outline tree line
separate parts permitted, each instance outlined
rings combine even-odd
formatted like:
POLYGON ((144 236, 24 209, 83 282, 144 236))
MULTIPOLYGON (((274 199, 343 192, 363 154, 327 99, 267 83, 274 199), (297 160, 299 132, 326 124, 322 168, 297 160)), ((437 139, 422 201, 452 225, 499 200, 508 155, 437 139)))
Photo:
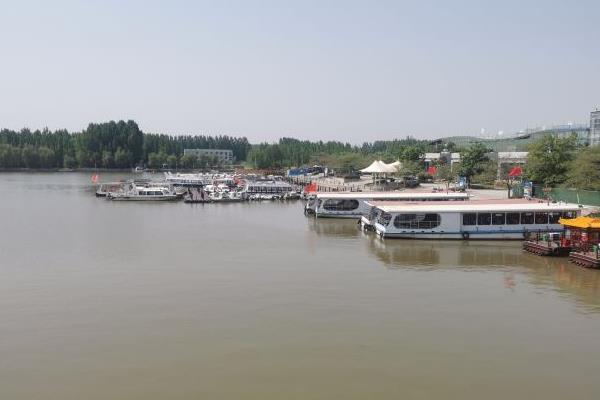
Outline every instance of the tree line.
POLYGON ((129 121, 112 121, 105 123, 91 123, 84 131, 71 133, 66 130, 51 131, 47 129, 33 131, 26 129, 15 131, 6 129, 0 130, 0 168, 36 168, 45 169, 86 167, 113 168, 129 168, 139 165, 150 165, 155 167, 182 162, 190 165, 215 163, 215 159, 197 160, 183 157, 184 148, 215 148, 232 150, 235 158, 244 161, 250 148, 248 140, 244 137, 192 135, 180 136, 146 133, 142 132, 134 121, 129 121))

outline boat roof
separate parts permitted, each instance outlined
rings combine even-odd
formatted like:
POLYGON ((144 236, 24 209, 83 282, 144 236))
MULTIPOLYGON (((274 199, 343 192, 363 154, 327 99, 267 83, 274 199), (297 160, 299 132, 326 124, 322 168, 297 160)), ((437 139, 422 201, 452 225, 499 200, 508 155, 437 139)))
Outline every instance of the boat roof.
POLYGON ((452 193, 430 192, 423 192, 414 191, 410 192, 355 192, 347 193, 349 192, 339 193, 317 193, 316 197, 320 199, 362 199, 366 200, 389 199, 397 199, 401 200, 406 199, 468 199, 472 196, 467 193, 452 193))
POLYGON ((467 203, 463 202, 421 202, 417 203, 413 202, 368 202, 368 204, 388 213, 401 212, 482 212, 487 211, 491 212, 530 211, 573 211, 581 209, 577 204, 567 203, 554 203, 540 202, 522 199, 498 199, 496 200, 471 200, 467 203))
POLYGON ((562 218, 558 221, 561 224, 568 227, 584 229, 600 229, 600 218, 586 217, 581 217, 570 219, 566 219, 562 218))

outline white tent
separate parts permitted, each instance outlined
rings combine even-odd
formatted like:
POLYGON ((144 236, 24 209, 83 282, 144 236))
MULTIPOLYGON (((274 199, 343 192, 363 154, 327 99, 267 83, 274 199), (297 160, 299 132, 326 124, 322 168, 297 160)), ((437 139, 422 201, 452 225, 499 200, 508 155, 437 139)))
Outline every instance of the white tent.
POLYGON ((397 173, 398 169, 394 163, 390 164, 387 164, 380 160, 375 160, 372 164, 365 168, 360 170, 360 172, 370 174, 388 174, 397 173))
POLYGON ((360 172, 364 173, 379 174, 383 173, 387 173, 387 169, 385 164, 380 161, 375 160, 372 164, 365 168, 360 170, 360 172))

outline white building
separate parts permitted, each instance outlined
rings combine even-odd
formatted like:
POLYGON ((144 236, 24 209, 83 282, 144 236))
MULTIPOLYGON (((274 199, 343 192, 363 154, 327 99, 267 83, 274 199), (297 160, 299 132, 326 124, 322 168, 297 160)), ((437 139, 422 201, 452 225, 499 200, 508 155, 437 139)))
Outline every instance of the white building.
POLYGON ((596 110, 591 112, 590 119, 590 134, 589 138, 590 138, 589 142, 590 146, 596 145, 600 145, 600 109, 596 109, 596 110))
POLYGON ((234 161, 233 152, 232 150, 224 149, 184 149, 184 155, 193 155, 199 158, 203 156, 209 156, 216 157, 220 160, 227 163, 231 163, 234 161))

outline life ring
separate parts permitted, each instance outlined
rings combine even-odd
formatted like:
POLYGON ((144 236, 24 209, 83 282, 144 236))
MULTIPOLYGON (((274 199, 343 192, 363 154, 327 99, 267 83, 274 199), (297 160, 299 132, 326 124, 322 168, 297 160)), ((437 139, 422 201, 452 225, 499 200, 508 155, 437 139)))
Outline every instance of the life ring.
POLYGON ((470 235, 469 234, 468 232, 462 232, 462 236, 463 240, 468 240, 470 235))

